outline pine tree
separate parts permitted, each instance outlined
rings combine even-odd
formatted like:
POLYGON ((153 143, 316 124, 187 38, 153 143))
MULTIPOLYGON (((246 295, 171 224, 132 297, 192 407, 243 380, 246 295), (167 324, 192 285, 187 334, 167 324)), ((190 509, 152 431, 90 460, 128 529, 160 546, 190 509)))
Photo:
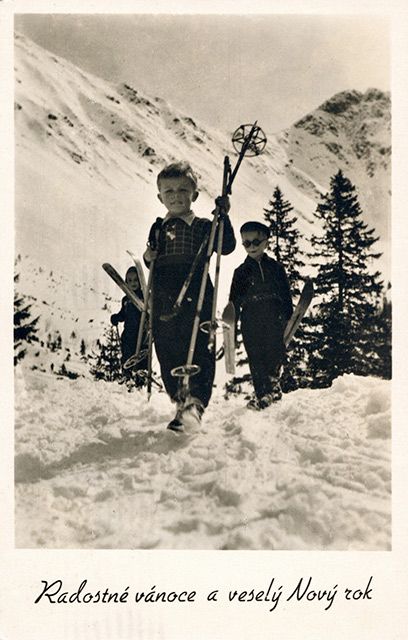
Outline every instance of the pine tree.
MULTIPOLYGON (((268 209, 264 209, 264 218, 269 224, 271 236, 271 242, 276 260, 283 265, 287 274, 292 295, 296 304, 303 285, 301 271, 305 266, 304 257, 305 253, 300 247, 300 243, 303 237, 297 226, 297 217, 292 215, 293 207, 289 201, 284 199, 282 191, 276 186, 268 209)), ((305 333, 305 323, 299 327, 296 335, 291 344, 291 348, 287 355, 287 359, 281 379, 282 389, 287 392, 304 385, 304 379, 307 368, 307 357, 305 333)))
POLYGON ((84 340, 82 337, 80 344, 80 354, 82 358, 84 358, 86 354, 86 345, 84 340))
MULTIPOLYGON (((376 315, 371 325, 371 331, 374 335, 373 344, 373 350, 371 356, 371 360, 370 373, 386 379, 391 379, 392 375, 392 307, 391 300, 387 298, 387 295, 383 295, 382 301, 378 308, 376 315)), ((388 283, 388 292, 392 288, 388 283)))
MULTIPOLYGON (((30 310, 32 305, 26 303, 26 298, 15 290, 14 295, 14 365, 15 365, 26 356, 26 348, 23 343, 39 342, 36 335, 38 331, 37 322, 38 324, 39 317, 33 318, 30 310)), ((15 275, 14 280, 16 284, 19 280, 19 275, 15 275)))
POLYGON ((303 237, 296 225, 298 217, 290 215, 294 208, 289 201, 285 200, 279 186, 275 187, 272 200, 269 203, 269 209, 264 209, 264 218, 269 225, 271 235, 270 240, 276 260, 283 265, 287 274, 292 293, 296 296, 300 294, 301 271, 305 266, 303 259, 304 253, 300 247, 300 241, 303 237))
POLYGON ((90 372, 97 380, 114 381, 122 378, 121 351, 120 341, 114 327, 109 326, 104 332, 102 341, 98 339, 97 344, 99 351, 91 356, 91 363, 90 372))
POLYGON ((62 338, 60 333, 57 329, 57 331, 55 331, 53 337, 50 332, 49 334, 48 332, 47 341, 47 347, 51 350, 49 351, 55 352, 62 349, 62 338))
POLYGON ((315 214, 323 228, 322 236, 313 235, 311 241, 314 251, 310 256, 315 262, 311 265, 318 269, 315 281, 316 296, 320 301, 316 315, 313 320, 314 331, 311 347, 311 365, 315 386, 328 386, 334 378, 345 373, 367 375, 370 371, 373 348, 373 339, 369 323, 375 317, 382 288, 379 271, 370 272, 371 262, 382 255, 371 250, 378 239, 362 220, 362 213, 354 187, 340 170, 330 182, 330 191, 322 197, 315 214))

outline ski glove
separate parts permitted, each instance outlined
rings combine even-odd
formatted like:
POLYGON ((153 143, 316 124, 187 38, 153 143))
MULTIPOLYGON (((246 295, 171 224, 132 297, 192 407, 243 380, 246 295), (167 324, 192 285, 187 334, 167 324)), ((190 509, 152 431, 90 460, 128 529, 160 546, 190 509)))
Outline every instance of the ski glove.
MULTIPOLYGON (((229 198, 226 194, 225 196, 218 196, 215 200, 216 207, 220 209, 222 215, 228 215, 229 209, 230 211, 230 205, 229 198)), ((211 213, 215 214, 215 210, 211 213)))
POLYGON ((158 240, 159 235, 161 227, 163 220, 162 218, 158 217, 152 226, 150 230, 148 241, 148 245, 153 251, 157 250, 158 240))
POLYGON ((113 326, 117 326, 119 322, 118 315, 119 314, 113 314, 110 319, 111 323, 113 326))

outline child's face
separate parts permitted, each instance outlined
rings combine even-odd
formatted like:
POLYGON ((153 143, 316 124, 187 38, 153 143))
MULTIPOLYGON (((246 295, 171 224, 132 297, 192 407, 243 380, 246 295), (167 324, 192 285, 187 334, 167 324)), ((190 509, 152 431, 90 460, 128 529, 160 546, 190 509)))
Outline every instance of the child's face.
POLYGON ((267 244, 267 237, 262 232, 258 231, 246 231, 241 234, 242 242, 247 253, 251 258, 258 259, 262 256, 266 248, 267 244))
POLYGON ((159 199, 167 209, 170 216, 178 216, 188 214, 191 208, 191 204, 197 199, 198 193, 192 181, 187 176, 179 176, 181 177, 167 178, 162 178, 160 181, 160 185, 158 197, 159 199))
POLYGON ((127 275, 126 282, 130 288, 134 291, 137 291, 139 288, 139 282, 138 277, 136 273, 131 272, 127 275))

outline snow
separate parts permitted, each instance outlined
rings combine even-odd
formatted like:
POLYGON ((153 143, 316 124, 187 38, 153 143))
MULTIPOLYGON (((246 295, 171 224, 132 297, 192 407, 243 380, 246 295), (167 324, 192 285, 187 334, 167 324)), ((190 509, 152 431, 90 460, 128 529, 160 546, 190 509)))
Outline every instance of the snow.
POLYGON ((83 378, 72 380, 30 369, 25 359, 16 369, 16 434, 15 438, 16 508, 16 546, 21 548, 270 549, 378 550, 390 548, 391 465, 390 460, 390 381, 346 375, 335 380, 331 388, 320 390, 301 389, 284 396, 282 402, 256 414, 246 409, 242 397, 225 400, 217 387, 198 434, 176 435, 164 428, 175 412, 165 393, 154 391, 149 403, 144 390, 130 393, 122 385, 83 378))

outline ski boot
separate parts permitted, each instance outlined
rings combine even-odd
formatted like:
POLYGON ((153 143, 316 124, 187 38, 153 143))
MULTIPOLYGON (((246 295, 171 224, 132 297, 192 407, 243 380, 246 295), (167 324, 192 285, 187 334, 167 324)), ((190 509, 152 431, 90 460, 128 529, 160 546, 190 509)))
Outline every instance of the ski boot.
POLYGON ((194 429, 200 427, 202 418, 205 408, 202 402, 197 398, 193 397, 189 397, 184 404, 181 414, 181 419, 184 425, 190 429, 194 429))
POLYGON ((252 397, 246 405, 246 408, 250 410, 259 411, 260 409, 259 401, 257 397, 255 396, 253 397, 252 397))
POLYGON ((258 400, 259 408, 261 410, 265 409, 270 406, 275 402, 274 397, 272 393, 268 393, 263 396, 258 400))
POLYGON ((132 378, 128 378, 125 383, 126 388, 129 393, 133 392, 135 389, 135 383, 133 379, 132 378))
POLYGON ((270 394, 267 394, 272 396, 272 402, 278 402, 282 397, 282 391, 279 378, 277 377, 270 377, 271 385, 271 390, 270 394))
POLYGON ((167 426, 167 429, 171 430, 175 432, 183 432, 184 430, 184 426, 182 420, 181 421, 182 415, 182 410, 181 406, 178 405, 175 417, 171 420, 167 426))
POLYGON ((260 411, 272 405, 276 401, 274 393, 267 393, 260 398, 254 397, 247 403, 246 407, 251 410, 260 411))

